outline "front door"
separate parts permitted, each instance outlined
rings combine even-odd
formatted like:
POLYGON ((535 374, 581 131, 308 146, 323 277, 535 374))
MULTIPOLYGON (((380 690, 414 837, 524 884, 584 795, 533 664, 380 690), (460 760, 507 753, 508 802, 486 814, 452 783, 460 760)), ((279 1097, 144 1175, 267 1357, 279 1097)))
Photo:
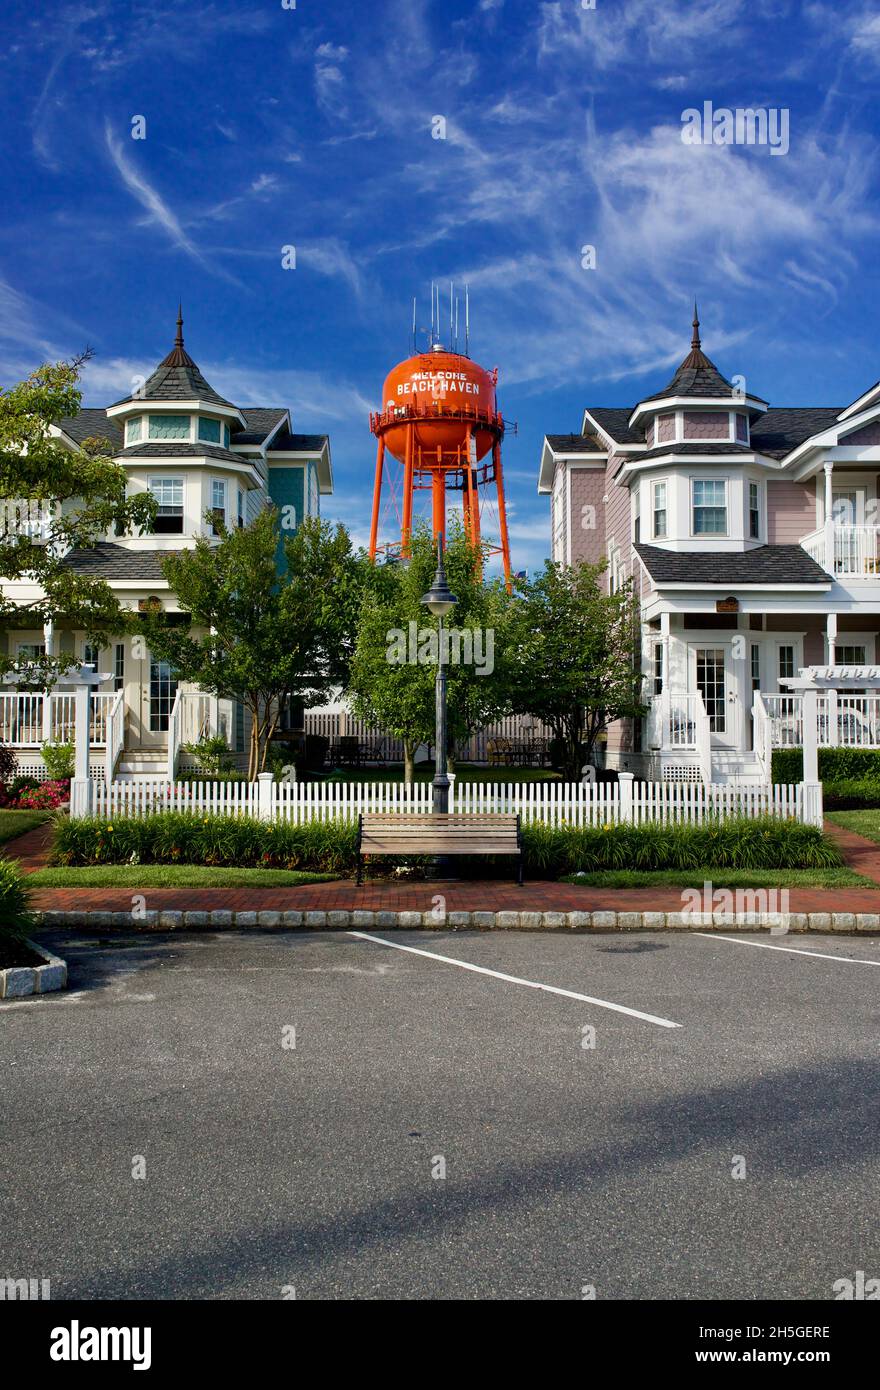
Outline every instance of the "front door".
POLYGON ((172 671, 168 663, 155 660, 147 651, 139 662, 141 672, 140 689, 140 733, 139 747, 167 747, 169 719, 176 695, 178 682, 172 676, 172 671))
POLYGON ((729 668, 730 653, 727 648, 721 646, 691 647, 691 688, 701 693, 709 722, 711 745, 717 747, 738 748, 739 731, 738 706, 735 683, 729 668))

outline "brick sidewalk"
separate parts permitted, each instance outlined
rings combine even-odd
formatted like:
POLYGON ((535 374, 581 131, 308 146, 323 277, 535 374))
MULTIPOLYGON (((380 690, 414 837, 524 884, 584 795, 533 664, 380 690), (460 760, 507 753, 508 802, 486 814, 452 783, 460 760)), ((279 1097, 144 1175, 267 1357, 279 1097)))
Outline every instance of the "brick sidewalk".
MULTIPOLYGON (((185 888, 105 889, 89 888, 37 889, 34 903, 40 911, 77 913, 85 917, 100 914, 130 914, 134 897, 145 897, 149 912, 349 912, 430 912, 436 895, 444 896, 446 912, 563 912, 678 913, 683 907, 681 888, 600 889, 550 881, 528 881, 522 890, 512 881, 465 881, 373 882, 357 888, 351 879, 287 888, 185 888)), ((793 888, 789 894, 789 910, 794 913, 872 914, 880 911, 880 845, 828 823, 825 828, 839 844, 848 866, 875 881, 877 888, 793 888)), ((50 828, 42 825, 7 846, 28 873, 46 865, 50 828)))

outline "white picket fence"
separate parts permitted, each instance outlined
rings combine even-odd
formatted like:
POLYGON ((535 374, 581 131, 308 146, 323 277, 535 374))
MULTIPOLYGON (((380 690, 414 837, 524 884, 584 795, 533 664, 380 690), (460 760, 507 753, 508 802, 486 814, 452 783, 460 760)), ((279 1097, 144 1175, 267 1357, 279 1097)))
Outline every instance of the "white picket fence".
MULTIPOLYGON (((458 814, 519 814, 523 822, 578 826, 650 821, 693 824, 716 818, 771 816, 822 824, 822 801, 820 784, 716 784, 635 782, 629 774, 622 774, 618 782, 587 785, 553 782, 499 783, 455 783, 450 799, 450 810, 458 814)), ((255 782, 169 782, 164 779, 96 783, 89 788, 90 813, 105 817, 138 816, 165 810, 289 820, 297 823, 310 820, 353 819, 363 812, 431 814, 432 784, 419 782, 408 788, 400 783, 275 783, 268 773, 255 782)))

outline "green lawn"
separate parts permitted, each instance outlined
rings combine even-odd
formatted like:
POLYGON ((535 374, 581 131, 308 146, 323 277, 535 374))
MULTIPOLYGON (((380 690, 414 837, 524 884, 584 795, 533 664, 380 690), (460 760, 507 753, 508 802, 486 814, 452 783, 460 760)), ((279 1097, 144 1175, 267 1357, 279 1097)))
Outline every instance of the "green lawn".
POLYGON ((234 888, 243 887, 262 888, 291 887, 332 880, 334 875, 295 871, 246 868, 215 868, 202 865, 136 865, 127 864, 83 867, 59 867, 42 869, 28 876, 28 885, 37 888, 172 888, 234 888))
MULTIPOLYGON (((457 780, 470 783, 517 783, 539 781, 562 781, 561 775, 548 768, 510 767, 487 767, 464 764, 455 769, 457 780)), ((403 782, 403 768, 401 764, 373 767, 339 768, 327 778, 316 779, 332 782, 403 782)), ((434 775, 434 763, 419 763, 414 770, 415 782, 430 783, 434 775)))
POLYGON ((880 843, 880 809, 860 809, 845 811, 830 811, 825 814, 827 820, 876 842, 880 843))
POLYGON ((706 869, 691 871, 603 871, 588 874, 582 877, 571 875, 559 880, 573 885, 594 888, 620 889, 656 887, 700 888, 706 880, 715 888, 775 887, 792 889, 817 887, 826 888, 847 887, 876 888, 880 893, 880 885, 846 868, 791 870, 706 869))
POLYGON ((33 829, 51 817, 51 812, 24 810, 16 810, 0 809, 0 843, 7 842, 33 829))

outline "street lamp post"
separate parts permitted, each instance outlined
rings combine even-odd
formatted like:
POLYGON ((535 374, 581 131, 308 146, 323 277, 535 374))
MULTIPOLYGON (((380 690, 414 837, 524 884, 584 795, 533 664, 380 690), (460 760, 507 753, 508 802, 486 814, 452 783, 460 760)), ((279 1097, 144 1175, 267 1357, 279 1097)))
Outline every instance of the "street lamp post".
POLYGON ((437 533, 437 567, 431 588, 420 600, 438 619, 438 660, 435 684, 435 704, 436 746, 435 775, 433 781, 433 813, 438 814, 447 814, 449 809, 449 780, 447 770, 447 687, 446 664, 444 658, 444 634, 443 619, 453 608, 457 600, 449 589, 445 572, 443 552, 443 534, 437 533))

